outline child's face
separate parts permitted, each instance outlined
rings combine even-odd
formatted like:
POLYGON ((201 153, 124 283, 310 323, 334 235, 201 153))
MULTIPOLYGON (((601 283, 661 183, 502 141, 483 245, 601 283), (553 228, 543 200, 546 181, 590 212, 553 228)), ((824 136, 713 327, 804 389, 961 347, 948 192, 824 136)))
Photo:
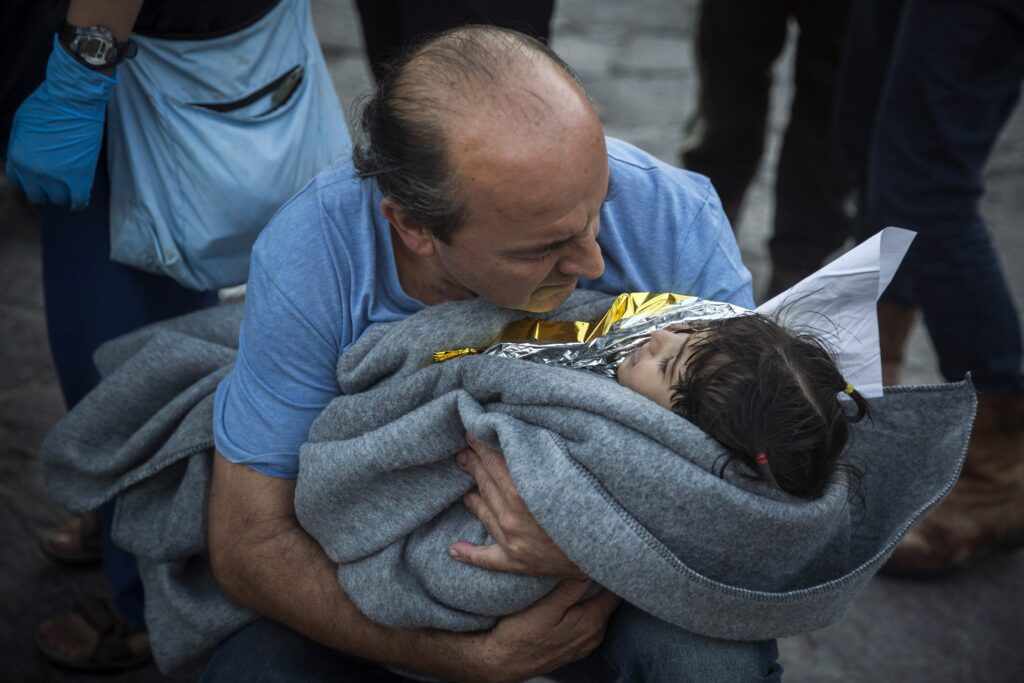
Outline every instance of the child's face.
POLYGON ((684 372, 691 356, 693 343, 701 334, 693 328, 686 326, 655 330, 646 344, 638 348, 620 364, 617 370, 617 379, 619 383, 641 394, 667 408, 671 409, 671 387, 677 383, 684 372))

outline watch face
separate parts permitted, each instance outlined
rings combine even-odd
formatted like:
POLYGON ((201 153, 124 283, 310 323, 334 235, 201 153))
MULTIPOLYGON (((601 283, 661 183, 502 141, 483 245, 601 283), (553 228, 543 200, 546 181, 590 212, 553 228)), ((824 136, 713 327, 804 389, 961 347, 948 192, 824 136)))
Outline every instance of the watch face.
POLYGON ((103 66, 113 63, 116 53, 113 37, 107 30, 88 29, 80 31, 71 44, 72 51, 90 66, 103 66))

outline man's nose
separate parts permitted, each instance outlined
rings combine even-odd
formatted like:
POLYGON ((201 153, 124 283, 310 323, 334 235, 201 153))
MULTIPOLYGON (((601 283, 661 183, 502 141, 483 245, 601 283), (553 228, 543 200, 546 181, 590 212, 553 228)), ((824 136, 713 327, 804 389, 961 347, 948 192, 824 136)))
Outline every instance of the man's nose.
POLYGON ((581 277, 592 280, 599 278, 604 272, 604 261, 600 246, 597 241, 596 236, 592 236, 573 246, 573 250, 565 255, 559 262, 559 269, 561 273, 575 277, 581 277))

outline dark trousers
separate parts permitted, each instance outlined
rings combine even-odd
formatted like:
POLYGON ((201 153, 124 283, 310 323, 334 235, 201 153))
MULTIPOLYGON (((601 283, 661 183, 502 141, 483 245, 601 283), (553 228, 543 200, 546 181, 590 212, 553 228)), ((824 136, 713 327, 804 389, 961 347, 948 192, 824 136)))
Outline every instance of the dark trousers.
POLYGON ((852 14, 839 103, 839 134, 857 165, 861 188, 856 234, 862 239, 891 224, 919 233, 885 297, 896 303, 920 306, 944 376, 959 381, 969 371, 980 392, 999 394, 1024 392, 1020 322, 993 244, 977 206, 984 190, 982 172, 994 143, 1019 98, 1024 71, 1024 0, 857 0, 852 14))
POLYGON ((775 220, 769 249, 774 267, 805 275, 818 269, 827 255, 842 245, 850 233, 849 219, 843 207, 850 185, 847 168, 831 143, 835 89, 849 0, 706 0, 702 3, 696 47, 701 84, 697 114, 687 127, 692 147, 681 156, 685 167, 708 176, 718 192, 730 221, 735 225, 744 196, 759 165, 764 147, 773 64, 784 48, 789 18, 795 18, 799 26, 792 107, 777 167, 775 220))
MULTIPOLYGON (((109 257, 109 184, 104 156, 101 152, 89 206, 80 212, 49 204, 41 209, 44 296, 47 327, 53 359, 67 408, 73 408, 100 380, 92 359, 93 352, 104 342, 147 324, 186 313, 215 303, 216 296, 185 289, 169 278, 150 274, 112 262, 109 257)), ((101 508, 104 571, 114 590, 114 604, 120 614, 137 625, 143 625, 143 593, 134 557, 112 544, 109 533, 114 503, 109 503, 101 508)))
MULTIPOLYGON (((548 674, 548 678, 567 683, 734 683, 738 681, 777 683, 782 677, 782 666, 777 663, 778 649, 775 641, 726 641, 695 634, 661 621, 624 602, 612 616, 601 646, 585 658, 548 674)), ((200 679, 200 683, 294 683, 311 683, 317 681, 344 681, 348 683, 395 683, 412 680, 367 662, 348 657, 305 638, 282 625, 263 619, 249 624, 228 638, 218 647, 200 679)))
POLYGON ((554 0, 518 0, 514 2, 501 2, 493 0, 448 0, 441 2, 430 0, 357 0, 356 4, 360 15, 367 55, 375 77, 379 81, 382 75, 382 65, 427 36, 466 24, 489 24, 517 30, 547 42, 550 34, 550 22, 554 7, 554 0))

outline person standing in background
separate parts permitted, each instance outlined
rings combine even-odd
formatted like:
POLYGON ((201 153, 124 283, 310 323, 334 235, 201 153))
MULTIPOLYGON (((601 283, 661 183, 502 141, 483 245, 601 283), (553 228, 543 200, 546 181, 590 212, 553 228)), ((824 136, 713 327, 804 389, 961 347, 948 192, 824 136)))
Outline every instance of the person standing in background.
MULTIPOLYGON (((227 94, 247 87, 259 65, 224 66, 207 59, 203 69, 181 69, 182 62, 197 61, 210 50, 239 51, 246 47, 243 41, 261 32, 260 21, 281 10, 302 19, 307 0, 145 0, 73 0, 62 2, 15 2, 4 9, 22 25, 46 34, 26 38, 27 57, 18 61, 20 71, 5 78, 4 91, 20 99, 4 101, 3 126, 8 183, 41 207, 43 277, 47 330, 56 371, 68 409, 78 403, 100 380, 91 355, 102 343, 140 327, 217 303, 216 286, 197 289, 160 272, 150 272, 112 260, 112 232, 127 225, 113 217, 114 189, 121 187, 123 196, 134 196, 137 213, 159 229, 201 232, 204 227, 177 211, 167 212, 130 194, 136 180, 163 198, 188 194, 185 180, 206 177, 194 164, 174 187, 160 182, 160 171, 189 165, 157 144, 162 140, 185 155, 202 153, 203 141, 195 138, 206 128, 229 126, 246 101, 184 103, 196 113, 195 135, 175 138, 164 120, 155 121, 144 109, 135 110, 148 129, 133 126, 126 115, 126 96, 147 102, 157 115, 170 114, 171 89, 185 82, 199 94, 206 78, 216 92, 227 94), (159 150, 150 167, 129 167, 112 153, 116 142, 121 152, 152 148, 159 150), (147 74, 160 84, 157 93, 142 92, 147 74), (44 39, 50 47, 44 80, 41 65, 44 39), (141 69, 132 72, 137 50, 141 69), (180 56, 161 63, 168 52, 180 56)), ((101 539, 89 535, 97 525, 78 518, 44 538, 41 546, 56 560, 85 559, 99 552, 114 599, 85 596, 78 598, 72 611, 44 620, 36 631, 36 644, 47 659, 70 667, 91 670, 118 670, 143 664, 151 658, 145 630, 143 589, 134 557, 112 543, 109 532, 114 509, 112 502, 99 510, 101 539)), ((348 139, 337 98, 328 83, 312 30, 286 16, 287 47, 309 57, 299 80, 286 81, 289 90, 264 88, 250 98, 259 109, 240 121, 246 136, 254 137, 260 118, 311 92, 337 116, 329 126, 337 139, 323 139, 321 128, 300 120, 292 127, 310 130, 301 141, 284 138, 263 146, 281 167, 290 165, 285 148, 317 147, 306 166, 320 168, 320 155, 340 154, 348 139)), ((248 210, 256 200, 271 201, 261 189, 217 188, 237 200, 238 232, 251 234, 248 246, 269 216, 248 210)), ((293 185, 279 181, 280 203, 313 175, 296 168, 283 173, 293 185)), ((231 255, 238 268, 246 268, 248 249, 242 238, 231 243, 231 255)), ((248 150, 245 169, 259 169, 264 156, 248 150)), ((311 109, 292 106, 272 116, 277 121, 311 109)), ((201 255, 207 264, 218 264, 223 251, 201 255)), ((230 167, 236 160, 224 157, 218 161, 230 167)))
POLYGON ((382 80, 384 65, 398 56, 406 49, 418 43, 425 37, 467 24, 487 24, 516 30, 548 43, 550 38, 550 24, 554 10, 554 0, 521 0, 513 3, 490 0, 452 0, 440 3, 429 0, 356 0, 356 6, 360 17, 366 52, 376 83, 382 80))
POLYGON ((776 172, 774 229, 769 244, 772 268, 768 297, 785 290, 819 268, 830 253, 841 247, 850 235, 850 223, 844 205, 850 186, 846 168, 832 144, 833 103, 849 0, 706 0, 701 4, 696 44, 700 86, 698 109, 688 125, 680 161, 685 168, 709 176, 735 229, 745 195, 758 168, 764 147, 773 64, 782 52, 791 18, 799 25, 792 106, 776 172))
POLYGON ((990 236, 977 207, 984 190, 983 170, 996 139, 1019 100, 1024 71, 1024 0, 857 0, 853 6, 839 97, 837 129, 861 185, 855 231, 860 240, 884 226, 896 225, 917 231, 917 237, 879 305, 880 340, 885 383, 896 384, 916 308, 920 308, 946 380, 961 381, 968 372, 980 395, 977 415, 963 472, 947 499, 904 537, 886 567, 886 573, 916 577, 939 575, 970 564, 992 551, 1016 549, 1024 543, 1024 382, 1020 320, 990 236))

